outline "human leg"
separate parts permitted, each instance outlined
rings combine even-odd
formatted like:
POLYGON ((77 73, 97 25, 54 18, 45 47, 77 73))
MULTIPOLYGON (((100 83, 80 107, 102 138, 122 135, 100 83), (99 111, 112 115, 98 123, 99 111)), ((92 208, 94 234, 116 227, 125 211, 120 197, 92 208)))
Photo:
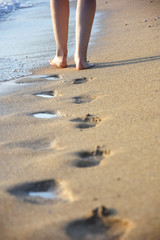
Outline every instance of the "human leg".
POLYGON ((95 66, 87 61, 87 52, 90 35, 94 18, 95 14, 96 6, 96 0, 78 0, 76 16, 76 44, 75 59, 76 67, 79 71, 80 70, 88 68, 95 66))
POLYGON ((69 12, 69 0, 50 0, 51 11, 52 17, 52 21, 53 25, 54 33, 57 49, 56 55, 55 58, 54 58, 49 61, 51 65, 55 65, 62 68, 67 67, 67 50, 68 32, 69 12))

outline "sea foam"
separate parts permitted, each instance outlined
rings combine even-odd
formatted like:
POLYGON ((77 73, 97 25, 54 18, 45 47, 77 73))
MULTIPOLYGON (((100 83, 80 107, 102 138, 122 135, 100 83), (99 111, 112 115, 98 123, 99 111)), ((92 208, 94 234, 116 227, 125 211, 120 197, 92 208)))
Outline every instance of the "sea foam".
POLYGON ((4 15, 18 9, 32 7, 33 5, 34 4, 28 1, 20 0, 0 0, 0 18, 4 15))

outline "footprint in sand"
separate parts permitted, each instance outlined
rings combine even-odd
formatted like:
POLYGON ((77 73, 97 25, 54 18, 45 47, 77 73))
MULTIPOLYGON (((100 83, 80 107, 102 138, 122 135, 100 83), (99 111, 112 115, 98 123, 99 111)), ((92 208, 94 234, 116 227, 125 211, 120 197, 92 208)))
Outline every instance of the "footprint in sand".
POLYGON ((52 91, 44 91, 46 92, 42 92, 34 94, 33 95, 44 98, 54 98, 55 97, 55 93, 52 91))
POLYGON ((40 151, 49 149, 50 147, 50 142, 47 138, 45 139, 44 137, 43 139, 33 140, 23 141, 19 142, 9 143, 5 144, 5 147, 13 148, 17 147, 18 148, 29 149, 36 150, 40 151))
POLYGON ((95 127, 100 121, 101 123, 101 119, 100 118, 90 114, 85 115, 83 118, 79 118, 71 120, 71 121, 75 122, 79 122, 76 126, 76 128, 84 129, 89 128, 95 127))
POLYGON ((88 103, 95 99, 97 97, 95 96, 89 96, 84 94, 84 95, 73 97, 74 103, 77 104, 88 103))
POLYGON ((36 118, 45 119, 54 119, 59 117, 59 114, 55 112, 48 111, 44 111, 42 112, 37 112, 30 114, 32 116, 36 118))
POLYGON ((91 128, 97 126, 93 124, 80 123, 76 125, 76 128, 82 129, 86 129, 91 128))
POLYGON ((48 179, 50 180, 44 180, 35 182, 31 182, 18 185, 15 186, 8 189, 7 188, 7 192, 16 197, 20 199, 24 200, 24 202, 28 202, 34 204, 47 204, 58 201, 72 201, 73 199, 72 193, 71 192, 66 186, 64 182, 59 182, 53 179, 48 179))
POLYGON ((21 78, 15 82, 18 84, 31 83, 37 82, 49 80, 59 80, 61 77, 59 75, 55 74, 53 75, 32 75, 22 78, 21 78))
POLYGON ((75 160, 73 163, 74 166, 81 168, 93 167, 99 165, 105 155, 110 155, 110 150, 105 150, 104 147, 97 146, 95 150, 90 152, 91 151, 82 151, 77 153, 77 154, 79 157, 79 159, 75 160))
POLYGON ((130 221, 114 215, 116 214, 111 210, 103 206, 93 209, 89 217, 81 219, 76 220, 70 223, 66 226, 66 232, 70 239, 77 240, 124 240, 132 228, 134 224, 130 221))
POLYGON ((88 79, 85 77, 81 78, 78 78, 73 80, 73 84, 82 84, 88 82, 88 79))

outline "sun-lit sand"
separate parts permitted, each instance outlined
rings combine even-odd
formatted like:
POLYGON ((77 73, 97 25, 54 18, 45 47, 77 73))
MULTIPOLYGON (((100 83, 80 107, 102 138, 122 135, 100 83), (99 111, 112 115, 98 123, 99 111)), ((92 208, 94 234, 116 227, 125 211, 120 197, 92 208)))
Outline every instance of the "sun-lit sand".
POLYGON ((73 59, 69 59, 67 69, 59 69, 52 66, 34 70, 33 76, 13 80, 13 90, 0 96, 0 101, 0 191, 0 240, 94 240, 160 240, 160 222, 159 211, 160 197, 159 186, 160 180, 159 149, 160 115, 159 117, 160 40, 160 0, 134 0, 113 0, 107 1, 99 0, 96 7, 102 14, 101 31, 97 33, 96 41, 89 48, 89 61, 95 63, 95 68, 81 71, 76 71, 73 59), (40 113, 39 117, 33 115, 40 113))

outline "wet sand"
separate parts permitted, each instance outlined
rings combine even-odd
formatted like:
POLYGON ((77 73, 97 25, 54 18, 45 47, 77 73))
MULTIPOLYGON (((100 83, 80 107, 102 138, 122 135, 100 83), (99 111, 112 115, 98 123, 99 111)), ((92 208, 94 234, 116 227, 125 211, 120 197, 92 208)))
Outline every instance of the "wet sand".
POLYGON ((102 11, 103 17, 102 25, 103 31, 98 34, 95 45, 91 45, 89 51, 89 60, 97 65, 90 70, 76 71, 72 59, 67 69, 59 69, 52 67, 47 67, 35 70, 33 76, 14 80, 14 90, 0 96, 0 160, 0 200, 0 240, 70 240, 115 240, 160 240, 160 228, 159 207, 160 201, 159 184, 160 180, 159 173, 159 141, 160 137, 159 104, 160 38, 160 20, 159 9, 160 1, 138 1, 118 0, 106 1, 99 0, 97 8, 102 11), (35 117, 39 112, 43 118, 35 117))

